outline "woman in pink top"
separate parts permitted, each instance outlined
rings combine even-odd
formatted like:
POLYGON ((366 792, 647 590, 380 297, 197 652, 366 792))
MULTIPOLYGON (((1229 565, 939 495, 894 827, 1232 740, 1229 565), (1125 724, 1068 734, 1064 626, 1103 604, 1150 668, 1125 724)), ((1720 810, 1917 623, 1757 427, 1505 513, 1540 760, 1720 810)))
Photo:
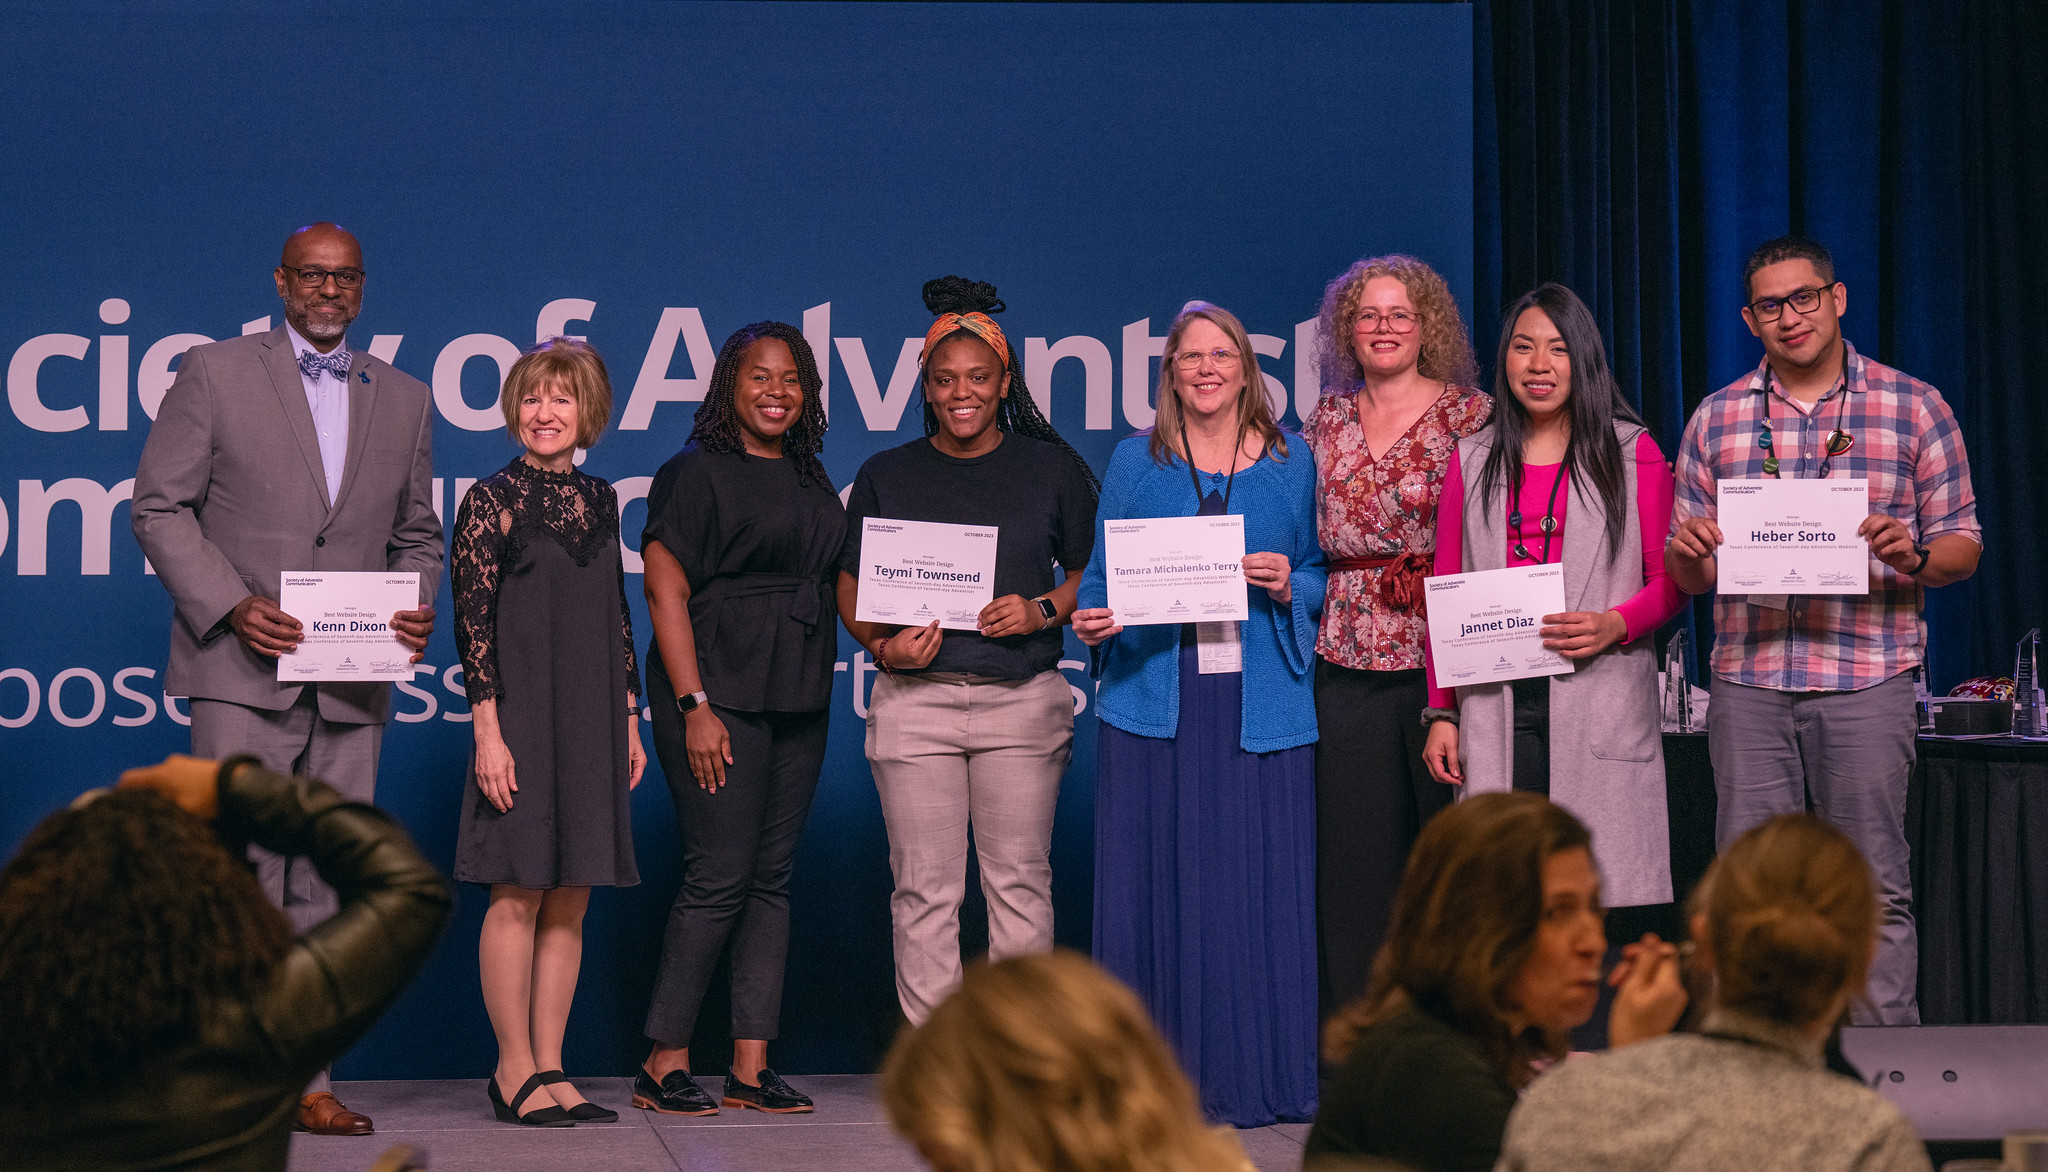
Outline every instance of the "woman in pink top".
POLYGON ((1542 642, 1573 663, 1568 673, 1447 689, 1432 675, 1425 758, 1433 776, 1475 792, 1515 789, 1544 793, 1589 824, 1611 907, 1669 903, 1672 897, 1653 633, 1677 612, 1685 598, 1664 570, 1662 551, 1672 506, 1673 478, 1664 456, 1612 378, 1597 325, 1580 298, 1561 285, 1547 283, 1517 301, 1506 313, 1496 368, 1495 411, 1488 427, 1461 442, 1444 478, 1435 556, 1436 574, 1561 563, 1568 611, 1543 616, 1542 642))

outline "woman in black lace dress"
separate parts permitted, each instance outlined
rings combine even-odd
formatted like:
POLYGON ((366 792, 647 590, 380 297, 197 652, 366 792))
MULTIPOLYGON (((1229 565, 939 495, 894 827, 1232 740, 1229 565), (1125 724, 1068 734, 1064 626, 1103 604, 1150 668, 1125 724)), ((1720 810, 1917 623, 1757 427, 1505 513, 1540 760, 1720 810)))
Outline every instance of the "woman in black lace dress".
POLYGON ((618 503, 612 485, 574 469, 574 452, 595 443, 609 419, 611 393, 603 361, 585 342, 556 337, 526 352, 505 379, 501 403, 510 432, 527 450, 504 469, 472 486, 459 508, 451 557, 457 618, 456 635, 473 716, 474 753, 459 831, 455 878, 491 887, 479 948, 482 990, 500 1052, 488 1093, 499 1119, 537 1125, 570 1125, 577 1120, 616 1120, 616 1112, 586 1102, 560 1071, 562 1042, 580 966, 582 922, 591 887, 637 884, 628 793, 639 781, 646 759, 638 734, 638 678, 620 554, 618 503))

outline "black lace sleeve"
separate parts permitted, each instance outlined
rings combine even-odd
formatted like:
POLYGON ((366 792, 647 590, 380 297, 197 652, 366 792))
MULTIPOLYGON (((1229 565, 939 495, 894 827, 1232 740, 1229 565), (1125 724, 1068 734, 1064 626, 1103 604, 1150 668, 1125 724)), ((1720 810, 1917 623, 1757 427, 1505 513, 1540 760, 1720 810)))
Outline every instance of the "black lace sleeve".
MULTIPOLYGON (((625 575, 622 559, 617 570, 619 593, 621 629, 623 644, 627 692, 630 697, 637 699, 643 695, 640 686, 630 610, 625 584, 625 575)), ((606 526, 612 540, 616 542, 620 539, 621 525, 616 489, 606 484, 603 496, 606 526)))
POLYGON ((510 505, 486 482, 478 482, 466 493, 457 514, 450 562, 456 613, 455 636, 464 671, 466 695, 471 704, 502 697, 496 655, 496 622, 498 591, 509 546, 507 538, 511 522, 510 505))

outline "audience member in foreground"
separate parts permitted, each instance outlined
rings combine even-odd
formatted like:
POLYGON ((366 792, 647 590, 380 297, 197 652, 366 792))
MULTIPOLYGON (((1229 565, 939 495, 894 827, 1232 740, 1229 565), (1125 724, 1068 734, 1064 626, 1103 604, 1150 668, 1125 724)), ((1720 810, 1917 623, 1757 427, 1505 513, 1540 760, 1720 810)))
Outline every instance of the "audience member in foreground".
POLYGON ((1190 1085, 1134 995, 1102 969, 1076 953, 1061 950, 971 968, 958 991, 936 1008, 924 1025, 901 1036, 882 1071, 882 1101, 893 1125, 937 1172, 1251 1172, 1252 1167, 1231 1131, 1205 1125, 1190 1085))
MULTIPOLYGON (((1484 1172, 1494 1167, 1515 1095, 1536 1076, 1535 1061, 1564 1058, 1569 1030, 1589 1020, 1596 1006, 1605 941, 1600 886, 1587 829, 1566 810, 1533 793, 1473 796, 1433 819, 1418 838, 1395 901, 1390 927, 1365 998, 1333 1018, 1326 1031, 1326 1054, 1338 1068, 1307 1141, 1308 1168, 1331 1167, 1358 1155, 1388 1159, 1424 1172, 1484 1172)), ((1648 936, 1631 954, 1611 1011, 1609 1037, 1617 1047, 1668 1031, 1684 1005, 1673 947, 1648 936)))
POLYGON ((306 1080, 366 1032, 424 962, 451 907, 450 889, 394 822, 371 805, 350 801, 322 782, 271 773, 244 756, 227 763, 174 755, 162 764, 124 774, 119 791, 92 794, 38 826, 0 876, 0 989, 0 1124, 8 1166, 44 1169, 284 1169, 295 1110, 306 1080), (298 938, 224 838, 310 859, 343 899, 339 913, 298 938))
POLYGON ((1746 832, 1725 851, 1710 874, 1711 892, 1691 927, 1697 949, 1692 962, 1713 972, 1718 993, 1697 1034, 1675 1034, 1617 1054, 1576 1059, 1536 1083, 1513 1115, 1501 1166, 1508 1169, 1712 1169, 1754 1167, 1907 1172, 1931 1167, 1926 1150, 1900 1111, 1866 1086, 1823 1069, 1823 1043, 1851 1002, 1862 997, 1878 939, 1879 899, 1869 867, 1846 834, 1808 815, 1784 815, 1746 832))

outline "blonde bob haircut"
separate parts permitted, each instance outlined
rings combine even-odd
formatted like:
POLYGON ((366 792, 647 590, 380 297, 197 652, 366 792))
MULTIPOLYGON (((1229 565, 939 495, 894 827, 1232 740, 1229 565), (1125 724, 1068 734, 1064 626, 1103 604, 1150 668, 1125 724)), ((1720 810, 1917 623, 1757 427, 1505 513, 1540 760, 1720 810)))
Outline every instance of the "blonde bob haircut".
POLYGON ((531 392, 553 384, 565 388, 577 404, 577 433, 575 447, 585 449, 593 447, 607 427, 612 403, 612 392, 606 366, 598 352, 585 341, 556 335, 523 352, 504 379, 500 403, 510 437, 519 441, 520 401, 531 392))
POLYGON ((1364 374, 1351 340, 1367 282, 1378 277, 1393 277, 1403 284, 1418 316, 1421 339, 1417 371, 1422 377, 1460 386, 1476 386, 1478 375, 1476 357, 1454 297, 1443 277, 1424 261, 1402 253, 1360 259, 1328 285, 1319 311, 1320 370, 1325 390, 1346 391, 1362 382, 1364 374))
POLYGON ((1133 993, 1088 959, 1066 950, 974 966, 957 992, 938 1006, 926 1023, 898 1038, 881 1074, 881 1101, 893 1125, 938 1172, 1249 1172, 1253 1168, 1233 1134, 1204 1122, 1194 1092, 1133 993))
POLYGON ((1164 344, 1156 393, 1156 415, 1149 442, 1149 453, 1156 463, 1165 465, 1170 454, 1187 458, 1183 408, 1177 386, 1178 371, 1175 361, 1184 334, 1195 320, 1206 320, 1223 331, 1240 355, 1239 368, 1245 380, 1238 399, 1237 420, 1248 434, 1257 434, 1276 459, 1287 458, 1287 446, 1267 394, 1263 374, 1245 328, 1234 314, 1214 304, 1198 300, 1188 302, 1172 322, 1164 344))

